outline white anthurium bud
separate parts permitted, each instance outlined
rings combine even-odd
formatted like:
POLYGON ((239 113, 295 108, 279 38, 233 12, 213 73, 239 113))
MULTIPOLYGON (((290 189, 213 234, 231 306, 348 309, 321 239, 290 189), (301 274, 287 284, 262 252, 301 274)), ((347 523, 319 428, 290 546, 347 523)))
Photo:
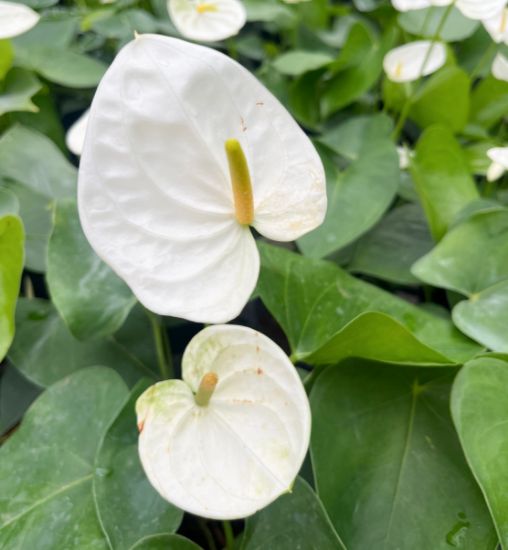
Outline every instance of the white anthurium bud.
POLYGON ((228 325, 206 327, 192 339, 184 354, 182 362, 182 380, 170 380, 158 383, 146 390, 137 401, 136 408, 139 431, 139 455, 147 477, 162 497, 185 511, 204 517, 216 519, 234 519, 248 516, 263 508, 282 494, 289 491, 301 467, 309 445, 311 422, 310 406, 300 378, 285 353, 269 338, 247 327, 228 325))
POLYGON ((69 129, 66 135, 66 144, 69 150, 79 157, 82 153, 88 122, 89 114, 89 110, 86 110, 74 123, 69 129))
POLYGON ((506 7, 494 16, 484 20, 482 22, 485 28, 490 35, 494 42, 499 43, 508 43, 508 9, 506 7))
POLYGON ((39 14, 27 6, 19 3, 3 1, 0 0, 0 39, 8 39, 25 33, 37 24, 40 18, 39 14))
POLYGON ((433 73, 443 66, 446 61, 446 49, 444 44, 440 42, 434 42, 427 40, 412 42, 396 48, 387 53, 384 59, 383 64, 384 69, 387 76, 392 81, 401 83, 414 81, 423 76, 429 75, 433 73))
POLYGON ((508 81, 508 59, 500 53, 498 53, 495 58, 493 62, 491 70, 494 77, 499 80, 508 81))
POLYGON ((246 11, 242 3, 238 0, 168 0, 168 11, 173 22, 181 34, 188 39, 206 42, 223 40, 237 34, 246 22, 246 11))
POLYGON ((487 172, 487 180, 491 182, 499 179, 508 169, 508 147, 496 147, 488 150, 487 155, 492 162, 487 172))
POLYGON ((397 151, 399 158, 399 168, 402 170, 406 170, 409 168, 411 160, 415 153, 408 148, 409 147, 403 146, 397 146, 397 151))
POLYGON ((156 313, 178 317, 197 322, 218 323, 228 322, 240 313, 255 287, 259 271, 259 254, 249 225, 268 238, 280 241, 292 241, 320 225, 326 212, 326 186, 323 166, 313 144, 280 103, 243 67, 228 57, 212 49, 171 38, 153 35, 142 35, 122 49, 101 81, 92 104, 80 167, 78 195, 80 218, 86 236, 97 253, 129 286, 143 305, 156 313))
POLYGON ((506 6, 507 0, 456 0, 456 6, 462 13, 462 14, 468 18, 476 20, 485 20, 494 17, 502 11, 506 6))

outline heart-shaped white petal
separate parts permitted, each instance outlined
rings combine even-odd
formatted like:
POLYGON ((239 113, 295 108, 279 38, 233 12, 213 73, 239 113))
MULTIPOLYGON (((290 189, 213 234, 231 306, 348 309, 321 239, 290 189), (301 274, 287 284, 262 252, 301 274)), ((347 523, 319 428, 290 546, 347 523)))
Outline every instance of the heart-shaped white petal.
POLYGON ((22 4, 12 2, 0 1, 0 39, 8 39, 22 34, 26 32, 36 25, 40 17, 36 12, 29 7, 22 4))
POLYGON ((219 519, 231 519, 249 516, 265 506, 290 489, 306 455, 310 436, 310 411, 307 396, 296 370, 282 350, 267 337, 249 328, 229 325, 207 327, 192 339, 183 356, 182 369, 184 381, 172 380, 159 383, 148 389, 138 400, 136 409, 140 431, 139 451, 142 464, 151 483, 164 498, 186 511, 204 517, 219 519), (214 373, 218 382, 207 406, 197 406, 195 396, 204 375, 214 373))
POLYGON ((168 11, 173 22, 181 34, 187 38, 200 41, 218 41, 236 35, 246 22, 246 12, 242 3, 238 0, 168 0, 168 11))
POLYGON ((383 63, 384 69, 389 79, 395 82, 410 82, 431 74, 443 66, 446 60, 446 49, 443 43, 425 40, 410 43, 396 48, 387 53, 383 63))
POLYGON ((66 135, 66 143, 69 150, 76 155, 81 155, 83 148, 87 127, 88 126, 89 110, 86 110, 74 123, 69 129, 66 135))
POLYGON ((92 104, 80 169, 78 197, 81 222, 88 239, 100 257, 122 277, 145 306, 155 312, 207 323, 227 322, 238 315, 255 287, 259 269, 259 255, 250 229, 236 222, 232 189, 224 144, 229 138, 241 142, 250 169, 254 200, 254 227, 264 235, 282 241, 295 239, 322 223, 326 209, 325 179, 322 164, 311 142, 279 102, 246 70, 228 57, 211 49, 170 38, 152 35, 142 35, 122 49, 102 80, 92 104))
POLYGON ((495 58, 491 70, 493 75, 496 79, 501 80, 508 81, 508 59, 500 53, 498 53, 495 58))
POLYGON ((497 43, 505 42, 506 44, 508 41, 508 9, 504 8, 501 12, 498 13, 494 16, 483 21, 483 25, 490 35, 493 40, 497 43))
POLYGON ((468 18, 478 20, 484 20, 495 16, 500 13, 502 9, 506 7, 506 0, 457 0, 456 5, 459 10, 468 18))

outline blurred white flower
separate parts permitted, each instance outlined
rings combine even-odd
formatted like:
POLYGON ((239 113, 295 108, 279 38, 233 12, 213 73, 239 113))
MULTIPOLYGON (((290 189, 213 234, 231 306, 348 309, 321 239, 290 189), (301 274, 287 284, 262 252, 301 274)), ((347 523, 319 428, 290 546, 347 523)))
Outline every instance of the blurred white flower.
POLYGON ((396 10, 404 12, 415 10, 422 9, 434 6, 443 6, 448 5, 454 0, 392 0, 392 4, 396 10))
POLYGON ((495 58, 491 70, 493 75, 496 79, 506 81, 508 82, 508 59, 500 53, 498 53, 495 58))
POLYGON ((492 162, 487 172, 487 180, 490 182, 494 181, 500 178, 508 169, 508 147, 496 147, 488 150, 487 155, 492 162))
POLYGON ((429 75, 436 71, 443 66, 446 61, 446 49, 443 43, 425 40, 410 43, 396 48, 387 53, 384 59, 383 66, 387 76, 391 80, 395 82, 410 82, 416 80, 420 77, 429 75))
POLYGON ((228 325, 207 327, 192 339, 184 354, 182 362, 182 380, 169 380, 153 385, 137 400, 136 409, 139 431, 139 453, 143 467, 149 480, 162 497, 185 511, 204 517, 216 519, 232 519, 246 517, 265 507, 282 494, 289 491, 300 469, 309 445, 311 417, 307 396, 296 370, 283 351, 267 337, 247 327, 228 325))
POLYGON ((88 122, 89 114, 89 110, 86 110, 74 123, 69 129, 66 135, 66 143, 69 150, 77 156, 81 155, 83 148, 86 133, 88 122))
POLYGON ((484 20, 482 22, 485 28, 496 43, 502 43, 500 42, 508 43, 508 9, 504 8, 501 12, 498 13, 494 16, 484 20))
POLYGON ((408 147, 404 146, 397 146, 397 151, 399 158, 399 168, 402 170, 407 170, 410 165, 411 159, 414 155, 414 152, 409 149, 408 147))
POLYGON ((246 12, 242 3, 238 0, 168 0, 168 11, 173 22, 181 34, 188 39, 206 42, 223 40, 229 37, 236 35, 246 22, 246 12))
POLYGON ((172 38, 153 35, 141 35, 122 49, 101 81, 92 105, 80 167, 78 197, 81 222, 86 235, 96 252, 130 287, 145 307, 160 314, 181 317, 195 322, 218 323, 230 321, 240 313, 255 287, 259 271, 259 254, 249 224, 269 239, 291 242, 320 225, 326 213, 326 186, 322 163, 312 143, 276 98, 248 71, 230 58, 212 49, 172 38))
MULTIPOLYGON (((455 5, 462 13, 466 17, 477 20, 484 20, 496 16, 506 5, 506 0, 456 0, 455 5)), ((455 0, 392 0, 392 4, 398 11, 407 11, 421 9, 436 6, 447 6, 453 3, 455 0)))
POLYGON ((38 22, 40 18, 39 14, 27 6, 19 3, 0 1, 0 39, 8 39, 23 34, 35 26, 38 22))

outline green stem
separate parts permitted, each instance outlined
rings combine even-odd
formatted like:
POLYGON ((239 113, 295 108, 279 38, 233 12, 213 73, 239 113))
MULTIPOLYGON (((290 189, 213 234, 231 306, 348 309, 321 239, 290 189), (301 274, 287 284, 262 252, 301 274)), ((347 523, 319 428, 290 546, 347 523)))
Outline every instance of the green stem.
POLYGON ((226 520, 227 521, 223 521, 223 527, 226 543, 226 549, 229 550, 234 550, 235 544, 235 542, 233 530, 230 522, 226 520))
POLYGON ((470 76, 471 82, 473 82, 488 59, 494 52, 498 48, 498 44, 491 42, 491 43, 473 69, 470 76))
POLYGON ((161 317, 148 310, 145 310, 150 321, 155 343, 158 366, 162 379, 169 379, 174 377, 172 361, 172 356, 169 342, 165 328, 162 321, 161 317))
POLYGON ((211 532, 205 520, 201 518, 198 521, 201 529, 206 539, 209 550, 217 550, 217 545, 216 547, 215 541, 211 532))

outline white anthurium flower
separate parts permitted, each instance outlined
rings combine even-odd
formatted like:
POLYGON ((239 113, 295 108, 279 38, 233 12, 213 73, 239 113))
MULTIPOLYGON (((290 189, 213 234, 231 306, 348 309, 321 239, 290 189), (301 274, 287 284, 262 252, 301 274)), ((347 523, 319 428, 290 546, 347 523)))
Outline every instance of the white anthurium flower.
POLYGON ((495 58, 493 62, 491 70, 494 77, 499 80, 508 81, 508 59, 500 53, 498 53, 495 58))
POLYGON ((142 35, 122 49, 101 81, 92 105, 80 168, 78 198, 81 222, 87 238, 97 253, 130 287, 145 307, 159 314, 179 317, 198 322, 219 323, 230 321, 240 313, 255 287, 259 271, 259 256, 250 225, 265 237, 280 241, 292 241, 321 224, 326 210, 326 190, 323 166, 312 143, 280 103, 243 67, 228 57, 214 50, 172 38, 153 35, 142 35))
POLYGON ((88 122, 89 114, 89 110, 86 110, 74 123, 69 129, 66 135, 66 143, 69 150, 79 157, 82 153, 88 122))
POLYGON ((392 0, 393 7, 399 11, 403 12, 415 10, 423 9, 435 6, 446 6, 452 3, 454 0, 392 0))
POLYGON ((37 24, 40 18, 39 14, 29 7, 19 3, 3 1, 0 0, 0 39, 9 39, 25 33, 37 24))
POLYGON ((246 11, 242 3, 238 0, 168 0, 168 9, 171 19, 181 34, 188 39, 206 42, 223 40, 237 34, 246 22, 246 11))
POLYGON ((383 63, 384 70, 390 80, 401 83, 414 81, 423 76, 427 76, 435 72, 445 64, 446 60, 446 49, 444 44, 440 42, 434 42, 427 40, 416 41, 393 49, 386 54, 383 63))
POLYGON ((397 151, 399 158, 399 168, 402 170, 406 170, 409 168, 411 160, 414 156, 414 152, 409 149, 408 147, 404 146, 397 146, 397 151))
POLYGON ((139 453, 146 475, 161 496, 183 510, 204 517, 216 519, 234 519, 248 516, 263 508, 282 494, 289 491, 300 469, 309 445, 311 422, 310 408, 306 394, 296 370, 283 351, 269 338, 247 327, 228 325, 219 325, 206 328, 193 338, 182 357, 182 380, 169 380, 155 384, 143 393, 137 401, 136 408, 139 431, 139 453))
POLYGON ((492 17, 484 20, 482 22, 485 28, 490 35, 494 42, 499 43, 508 43, 508 9, 504 8, 503 10, 492 17))
POLYGON ((487 172, 487 180, 490 182, 498 180, 508 169, 508 147, 496 147, 488 150, 487 155, 492 162, 487 172))
POLYGON ((468 18, 476 20, 484 20, 497 16, 506 6, 507 0, 456 0, 456 6, 462 13, 462 14, 468 18))

